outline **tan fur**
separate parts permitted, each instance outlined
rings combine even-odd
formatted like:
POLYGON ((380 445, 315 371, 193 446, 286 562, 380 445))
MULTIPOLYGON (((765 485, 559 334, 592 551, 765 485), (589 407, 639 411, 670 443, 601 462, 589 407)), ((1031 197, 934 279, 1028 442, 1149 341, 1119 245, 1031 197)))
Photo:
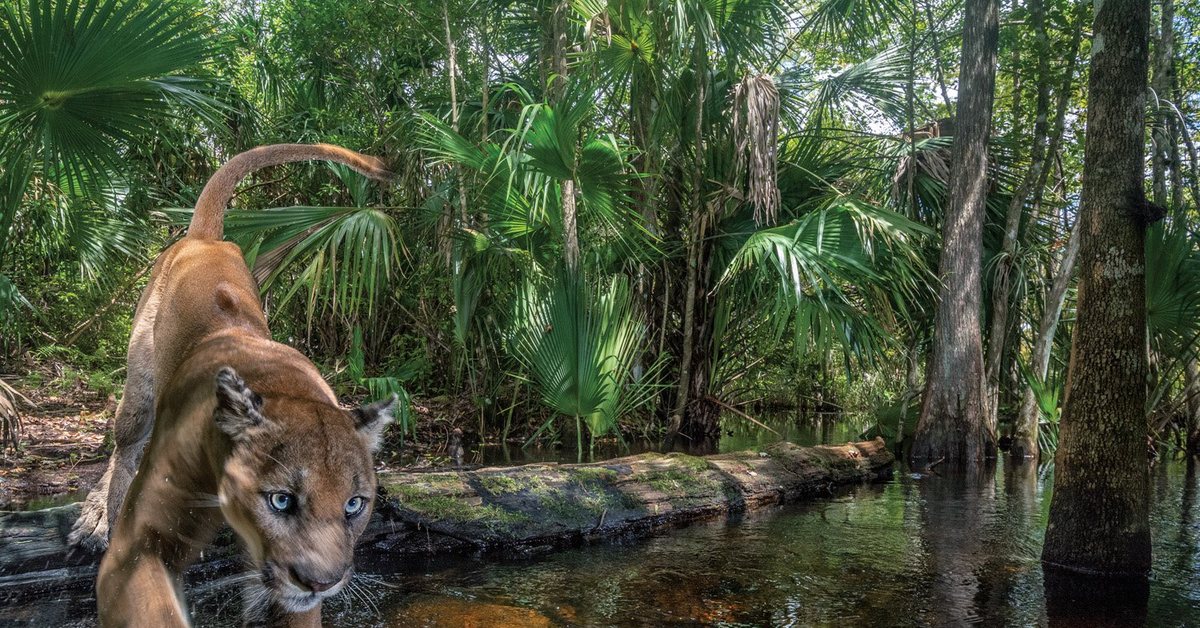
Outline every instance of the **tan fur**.
POLYGON ((223 212, 237 182, 258 167, 318 158, 339 161, 377 179, 388 175, 380 161, 339 147, 323 145, 278 145, 257 148, 237 156, 216 173, 202 192, 188 235, 159 256, 136 313, 129 347, 127 384, 116 418, 116 447, 107 473, 88 499, 69 539, 74 546, 103 551, 111 532, 111 543, 101 565, 96 588, 102 626, 187 626, 189 621, 180 594, 180 575, 226 521, 243 541, 268 593, 267 613, 290 625, 320 625, 320 599, 339 590, 349 576, 354 542, 366 524, 376 489, 370 448, 390 416, 391 405, 377 404, 352 413, 340 409, 335 396, 311 362, 295 350, 271 340, 254 281, 237 246, 221 241, 223 212), (284 516, 268 508, 266 494, 281 491, 296 494, 297 510, 284 516), (368 499, 362 514, 346 517, 345 504, 356 495, 368 499), (218 393, 218 371, 223 377, 225 397, 218 393))

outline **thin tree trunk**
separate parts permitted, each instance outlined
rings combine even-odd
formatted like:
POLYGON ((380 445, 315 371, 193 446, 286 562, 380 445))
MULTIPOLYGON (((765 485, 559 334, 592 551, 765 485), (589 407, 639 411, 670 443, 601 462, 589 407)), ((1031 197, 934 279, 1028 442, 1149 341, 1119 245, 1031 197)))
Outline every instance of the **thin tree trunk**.
POLYGON ((490 75, 492 51, 489 18, 486 10, 480 28, 482 67, 481 112, 480 126, 481 130, 481 141, 486 142, 490 133, 489 122, 490 82, 490 75))
POLYGON ((952 169, 939 272, 942 279, 924 399, 911 453, 913 462, 929 463, 940 459, 974 466, 995 455, 995 436, 986 426, 983 404, 983 362, 981 332, 981 249, 987 187, 987 149, 993 102, 998 39, 998 0, 966 0, 956 135, 952 149, 952 169))
POLYGON ((1195 358, 1189 360, 1185 368, 1186 376, 1186 406, 1188 414, 1186 424, 1187 435, 1186 442, 1186 451, 1190 456, 1200 455, 1200 368, 1195 358))
POLYGON ((1191 192, 1194 204, 1200 207, 1200 158, 1198 156, 1196 147, 1182 119, 1177 116, 1174 120, 1178 134, 1183 141, 1188 153, 1191 173, 1189 179, 1191 192))
MULTIPOLYGON (((1068 47, 1067 64, 1059 91, 1054 123, 1046 153, 1048 157, 1057 159, 1064 131, 1066 114, 1071 98, 1075 69, 1078 63, 1078 54, 1084 30, 1084 20, 1090 3, 1083 0, 1079 0, 1076 5, 1072 22, 1075 27, 1072 31, 1072 37, 1068 47)), ((1051 168, 1043 168, 1037 181, 1033 186, 1031 204, 1035 215, 1040 215, 1045 190, 1051 168)))
POLYGON ((1082 181, 1078 303, 1055 469, 1053 494, 1042 557, 1046 566, 1083 574, 1144 576, 1150 569, 1149 486, 1146 446, 1148 431, 1145 414, 1147 363, 1145 347, 1145 227, 1153 216, 1143 191, 1144 117, 1148 67, 1149 0, 1110 0, 1097 5, 1088 93, 1085 160, 1082 181))
MULTIPOLYGON (((1045 298, 1037 336, 1034 342, 1032 370, 1043 382, 1048 374, 1049 361, 1057 328, 1076 261, 1079 247, 1078 224, 1077 219, 1071 229, 1067 245, 1056 274, 1050 278, 1051 287, 1045 298)), ((1076 5, 1073 22, 1075 26, 1068 48, 1066 68, 1059 88, 1055 117, 1046 151, 1047 158, 1057 159, 1065 125, 1065 116, 1071 100, 1075 69, 1078 64, 1078 51, 1082 39, 1083 21, 1089 4, 1081 2, 1076 5)), ((1022 383, 1022 402, 1015 421, 1011 453, 1018 458, 1038 458, 1038 448, 1039 412, 1032 388, 1026 383, 1022 383)), ((1031 206, 1035 217, 1040 215, 1046 185, 1051 168, 1043 167, 1032 189, 1031 206)))
POLYGON ((576 271, 579 265, 580 249, 577 227, 577 212, 575 188, 575 183, 573 179, 566 179, 561 184, 564 239, 564 251, 566 266, 572 271, 576 271))
MULTIPOLYGON (((555 103, 561 102, 566 90, 566 78, 568 71, 566 52, 568 40, 567 25, 567 14, 571 7, 570 2, 564 1, 555 5, 551 17, 551 60, 553 75, 547 88, 548 99, 555 103)), ((567 268, 574 272, 578 269, 580 254, 577 225, 576 184, 573 179, 565 179, 561 184, 561 200, 564 241, 564 257, 567 268)))
POLYGON ((705 229, 707 225, 704 191, 706 161, 703 131, 707 80, 706 52, 701 45, 701 36, 697 32, 693 50, 694 66, 693 70, 696 74, 695 111, 691 201, 691 217, 687 224, 691 231, 688 237, 684 314, 682 331, 683 339, 679 381, 675 406, 671 419, 669 434, 678 433, 687 422, 689 396, 693 377, 693 364, 697 326, 696 303, 699 291, 700 271, 705 243, 705 229))
POLYGON ((933 54, 935 75, 943 102, 946 107, 946 115, 950 117, 954 115, 953 103, 950 97, 945 78, 945 74, 939 53, 941 49, 937 31, 938 23, 935 19, 932 9, 932 2, 926 2, 924 6, 930 35, 933 54))
MULTIPOLYGON (((1046 297, 1032 354, 1032 372, 1039 380, 1046 381, 1054 340, 1079 251, 1079 221, 1076 222, 1071 231, 1065 251, 1046 297)), ((1021 407, 1017 416, 1011 453, 1016 458, 1038 458, 1039 409, 1033 389, 1025 383, 1021 407)))
MULTIPOLYGON (((442 14, 447 50, 447 66, 451 103, 451 121, 453 132, 460 134, 460 116, 457 95, 457 46, 451 32, 448 11, 448 0, 444 0, 442 4, 442 14)), ((458 175, 458 197, 461 223, 465 226, 467 221, 467 203, 465 186, 461 168, 456 168, 458 175)))
MULTIPOLYGON (((988 340, 985 368, 986 422, 988 428, 994 435, 997 430, 1000 393, 1000 373, 1008 336, 1011 283, 1021 221, 1029 193, 1045 168, 1050 98, 1049 91, 1049 47, 1046 32, 1043 0, 1029 0, 1030 23, 1035 33, 1037 64, 1035 119, 1030 155, 1030 165, 1022 182, 1012 197, 1007 212, 1003 242, 997 265, 991 300, 991 323, 988 340)), ((1019 115, 1013 119, 1020 122, 1019 115)))
POLYGON ((1164 207, 1167 203, 1168 194, 1167 183, 1167 170, 1173 167, 1170 154, 1174 126, 1171 122, 1173 116, 1169 103, 1171 98, 1174 38, 1173 20, 1174 16, 1174 0, 1162 0, 1160 29, 1156 45, 1155 56, 1151 86, 1153 93, 1151 97, 1154 113, 1151 137, 1153 150, 1151 162, 1153 199, 1156 204, 1164 207))

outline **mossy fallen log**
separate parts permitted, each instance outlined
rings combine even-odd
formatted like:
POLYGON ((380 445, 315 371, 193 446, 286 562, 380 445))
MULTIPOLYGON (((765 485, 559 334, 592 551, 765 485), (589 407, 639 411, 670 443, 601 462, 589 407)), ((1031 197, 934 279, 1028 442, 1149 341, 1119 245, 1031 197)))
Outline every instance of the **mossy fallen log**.
MULTIPOLYGON (((417 555, 449 553, 535 553, 598 539, 641 533, 661 527, 829 493, 834 486, 875 481, 890 476, 894 458, 880 439, 835 446, 801 447, 783 442, 758 450, 701 457, 680 454, 644 454, 590 464, 537 464, 466 471, 414 472, 384 472, 378 476, 382 494, 373 521, 360 540, 359 555, 367 563, 381 564, 417 555)), ((40 511, 0 513, 0 596, 92 585, 96 556, 69 557, 64 540, 78 512, 78 504, 40 511)), ((230 535, 224 533, 195 571, 205 574, 221 571, 234 551, 230 535)))

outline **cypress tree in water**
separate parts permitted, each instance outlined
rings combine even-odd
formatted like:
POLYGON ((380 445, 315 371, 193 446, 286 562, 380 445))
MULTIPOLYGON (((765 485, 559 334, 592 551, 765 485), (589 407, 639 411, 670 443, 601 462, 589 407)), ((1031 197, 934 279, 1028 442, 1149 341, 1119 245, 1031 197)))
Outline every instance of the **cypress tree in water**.
POLYGON ((1149 0, 1109 0, 1097 4, 1088 92, 1085 162, 1082 183, 1078 305, 1055 470, 1053 495, 1042 559, 1047 566, 1083 573, 1110 575, 1144 575, 1150 569, 1149 492, 1145 407, 1147 378, 1144 243, 1146 225, 1162 215, 1145 201, 1143 178, 1145 89, 1147 84, 1149 0))
POLYGON ((946 214, 939 270, 942 280, 926 389, 910 456, 914 463, 930 464, 941 459, 974 465, 995 454, 995 436, 986 426, 983 402, 983 362, 981 328, 981 247, 987 195, 987 145, 991 127, 998 40, 998 0, 968 0, 964 20, 961 85, 953 145, 949 202, 946 214))

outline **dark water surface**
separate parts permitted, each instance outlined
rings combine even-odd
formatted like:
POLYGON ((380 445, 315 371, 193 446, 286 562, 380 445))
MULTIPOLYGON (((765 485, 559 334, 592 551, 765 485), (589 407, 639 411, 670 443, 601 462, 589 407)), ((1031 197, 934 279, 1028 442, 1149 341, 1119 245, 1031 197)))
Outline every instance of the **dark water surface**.
MULTIPOLYGON (((1039 555, 1048 508, 1052 469, 1000 463, 995 473, 972 479, 959 475, 917 475, 898 468, 895 479, 885 484, 856 487, 829 498, 759 511, 738 518, 696 524, 637 541, 605 543, 525 560, 446 559, 412 564, 392 573, 374 566, 358 579, 355 590, 326 605, 325 626, 470 626, 645 625, 806 626, 810 625, 951 626, 975 623, 992 626, 1200 626, 1200 479, 1180 462, 1162 463, 1152 470, 1154 557, 1148 604, 1132 604, 1119 592, 1106 598, 1110 609, 1071 603, 1047 613, 1039 555)), ((45 625, 86 625, 94 623, 94 599, 85 594, 64 594, 58 599, 0 609, 0 624, 45 625)), ((235 625, 239 609, 236 591, 211 584, 190 594, 198 625, 235 625)), ((795 440, 848 440, 853 434, 809 432, 789 434, 795 440)), ((721 449, 753 447, 758 436, 734 433, 721 449)))
POLYGON ((801 626, 851 623, 876 626, 1029 625, 1094 626, 1099 625, 1200 626, 1200 508, 1196 505, 1197 477, 1187 477, 1183 464, 1169 464, 1156 469, 1153 520, 1155 559, 1148 606, 1138 609, 1107 608, 1093 615, 1078 607, 1072 618, 1047 617, 1039 555, 1048 504, 1049 473, 1042 477, 1029 465, 997 469, 995 476, 974 481, 963 477, 920 477, 901 472, 891 483, 856 488, 835 498, 756 512, 738 519, 695 525, 636 542, 591 546, 527 561, 490 562, 464 560, 440 561, 380 577, 396 590, 377 585, 364 586, 380 613, 356 608, 327 613, 326 623, 345 626, 400 625, 634 625, 689 624, 801 626))

